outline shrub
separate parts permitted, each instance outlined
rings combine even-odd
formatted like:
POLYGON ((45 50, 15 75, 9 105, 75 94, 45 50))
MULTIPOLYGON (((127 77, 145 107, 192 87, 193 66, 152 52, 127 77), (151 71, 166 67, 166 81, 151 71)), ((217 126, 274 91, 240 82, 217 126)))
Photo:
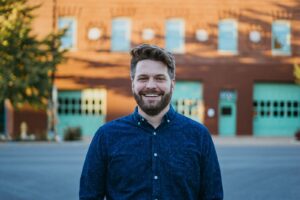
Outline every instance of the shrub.
POLYGON ((72 141, 81 140, 82 134, 82 132, 81 127, 67 127, 69 128, 65 129, 64 134, 64 140, 67 141, 72 141))
POLYGON ((296 140, 300 141, 300 129, 296 132, 295 136, 296 140))

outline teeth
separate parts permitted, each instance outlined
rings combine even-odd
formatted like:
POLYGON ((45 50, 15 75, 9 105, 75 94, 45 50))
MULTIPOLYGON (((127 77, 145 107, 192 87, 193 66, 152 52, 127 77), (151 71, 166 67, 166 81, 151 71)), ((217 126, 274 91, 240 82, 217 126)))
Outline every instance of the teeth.
POLYGON ((159 95, 155 94, 147 94, 144 96, 149 97, 157 97, 159 95))

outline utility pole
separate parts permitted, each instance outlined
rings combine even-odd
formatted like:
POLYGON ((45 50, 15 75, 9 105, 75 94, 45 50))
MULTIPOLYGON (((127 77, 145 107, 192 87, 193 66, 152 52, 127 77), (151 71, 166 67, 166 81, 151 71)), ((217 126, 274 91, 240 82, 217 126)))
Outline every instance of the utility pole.
MULTIPOLYGON (((58 122, 57 109, 58 105, 57 98, 57 89, 54 84, 55 80, 55 75, 56 71, 55 67, 57 66, 53 66, 54 70, 52 70, 51 75, 51 84, 49 93, 50 95, 48 106, 47 114, 48 116, 48 137, 49 139, 53 139, 54 141, 58 141, 61 139, 59 139, 57 131, 56 126, 58 122)), ((52 32, 55 32, 57 29, 57 0, 53 0, 52 13, 52 32)), ((54 45, 53 43, 52 49, 54 49, 54 45)), ((51 56, 54 58, 54 55, 51 56)))

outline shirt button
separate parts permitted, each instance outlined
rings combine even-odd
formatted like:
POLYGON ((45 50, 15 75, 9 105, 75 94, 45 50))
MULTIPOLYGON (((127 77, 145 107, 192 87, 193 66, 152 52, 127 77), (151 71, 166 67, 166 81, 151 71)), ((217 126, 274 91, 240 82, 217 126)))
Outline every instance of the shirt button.
POLYGON ((167 122, 169 123, 170 121, 168 118, 167 122))
POLYGON ((156 132, 153 132, 153 135, 156 135, 156 132))
POLYGON ((138 126, 139 125, 142 123, 138 122, 138 126))
POLYGON ((154 153, 154 157, 157 157, 159 155, 156 153, 154 153))
POLYGON ((157 180, 158 178, 158 176, 154 176, 154 179, 157 180))

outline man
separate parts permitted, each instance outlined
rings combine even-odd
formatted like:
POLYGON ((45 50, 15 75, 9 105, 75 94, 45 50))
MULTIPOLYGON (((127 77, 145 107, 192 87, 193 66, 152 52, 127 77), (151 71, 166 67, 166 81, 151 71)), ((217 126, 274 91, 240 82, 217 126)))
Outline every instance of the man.
POLYGON ((80 200, 96 200, 105 198, 109 200, 218 200, 223 199, 223 193, 220 169, 215 149, 209 132, 204 126, 176 112, 170 104, 171 98, 175 83, 175 61, 172 55, 165 50, 156 46, 143 44, 131 50, 131 69, 132 91, 138 106, 132 114, 108 123, 103 126, 96 132, 87 154, 80 181, 80 200))

